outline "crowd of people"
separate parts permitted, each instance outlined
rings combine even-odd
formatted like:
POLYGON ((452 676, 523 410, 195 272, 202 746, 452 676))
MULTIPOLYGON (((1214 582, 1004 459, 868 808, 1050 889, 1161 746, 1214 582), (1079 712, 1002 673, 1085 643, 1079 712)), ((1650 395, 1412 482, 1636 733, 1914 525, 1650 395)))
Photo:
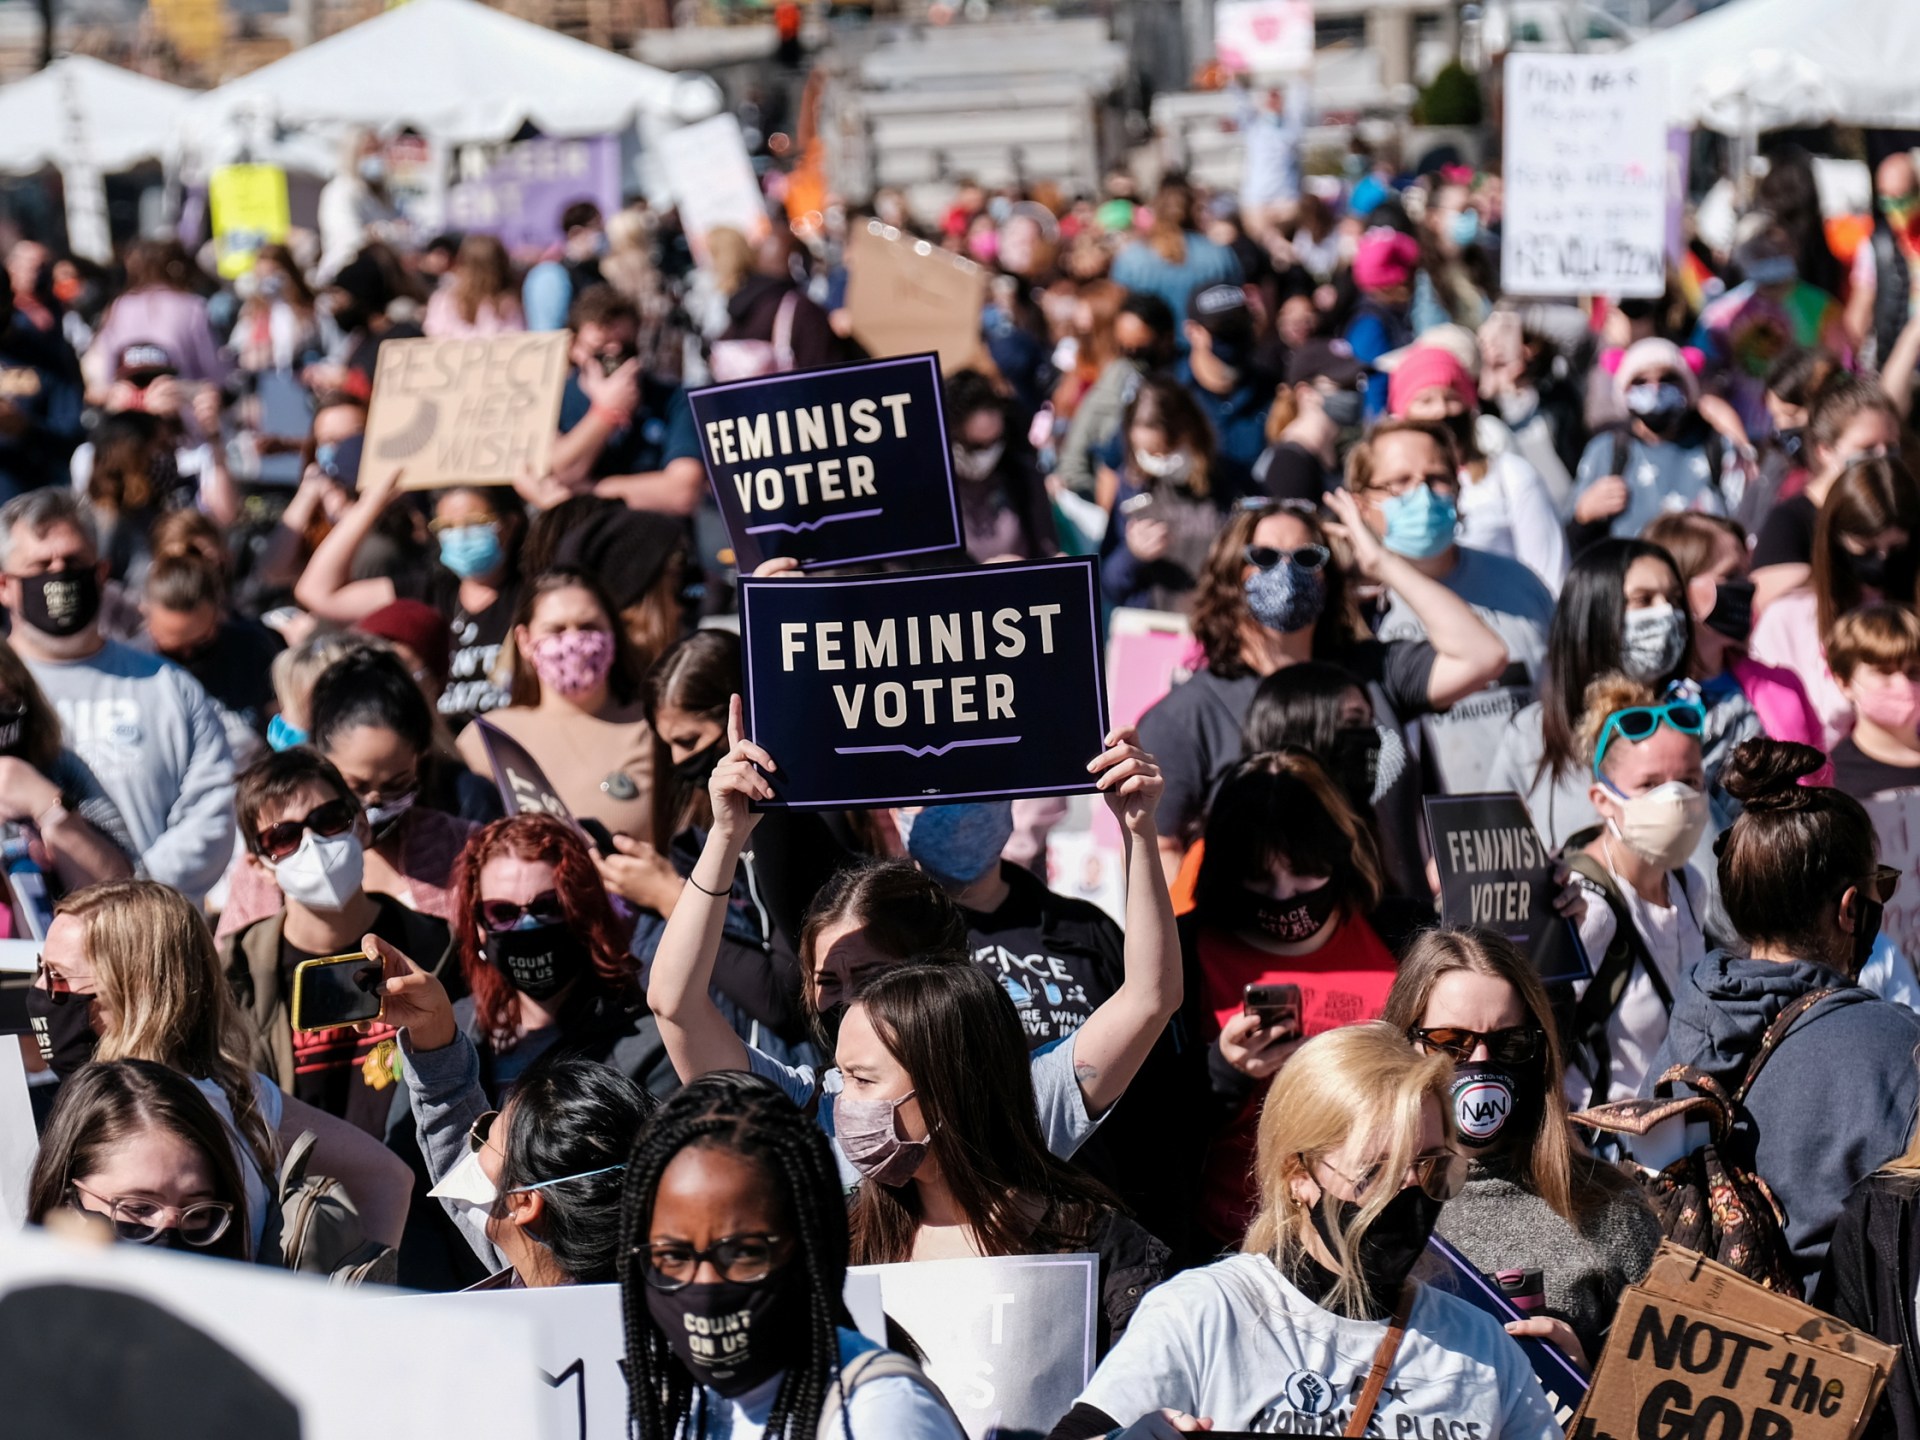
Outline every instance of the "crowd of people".
MULTIPOLYGON (((1920 345, 1920 186, 1904 154, 1878 166, 1872 230, 1836 256, 1803 155, 1778 153, 1729 251, 1695 239, 1660 300, 1513 302, 1499 290, 1500 177, 1356 150, 1342 175, 1304 177, 1285 140, 1265 133, 1242 195, 1111 174, 1096 194, 962 184, 945 213, 917 218, 894 192, 756 242, 723 228, 690 243, 671 212, 569 206, 549 252, 514 256, 488 235, 413 236, 366 165, 329 185, 320 221, 225 284, 174 239, 138 239, 110 271, 16 242, 0 290, 0 816, 9 861, 44 880, 46 915, 16 883, 9 933, 41 947, 22 1042, 40 1136, 29 1218, 205 1256, 433 1289, 619 1284, 635 1435, 956 1440, 960 1422, 912 1357, 855 1333, 840 1298, 848 1265, 1075 1252, 1098 1257, 1097 1372, 1051 1435, 1156 1440, 1197 1430, 1549 1437, 1559 1425, 1518 1339, 1551 1345, 1588 1373, 1666 1229, 1646 1181, 1684 1172, 1701 1127, 1622 1128, 1606 1106, 1673 1088, 1673 1066, 1741 1096, 1736 1161, 1771 1194, 1772 1284, 1896 1343, 1915 1332, 1920 996, 1875 818, 1920 782, 1920 501, 1910 400, 1920 345), (1120 843, 1121 915, 1089 903, 1046 859, 1068 807, 1030 799, 824 813, 760 807, 801 756, 771 754, 744 731, 732 573, 684 393, 703 381, 858 359, 843 242, 870 215, 988 268, 978 357, 943 378, 963 550, 931 564, 1094 555, 1103 605, 1168 611, 1187 648, 1086 769, 1120 843), (413 491, 361 445, 378 349, 393 338, 490 335, 567 328, 570 372, 550 468, 514 484, 413 491), (1524 800, 1591 978, 1552 986, 1509 937, 1441 924, 1425 797, 1495 792, 1524 800), (361 950, 382 1014, 353 1028, 296 1029, 295 970, 361 950), (1508 1323, 1413 1277, 1436 1235, 1515 1301, 1508 1323), (520 813, 495 782, 490 735, 524 749, 570 814, 520 813), (288 1200, 303 1173, 325 1182, 324 1236, 288 1200)), ((1920 1357, 1902 1354, 1875 1433, 1920 1440, 1920 1357)))

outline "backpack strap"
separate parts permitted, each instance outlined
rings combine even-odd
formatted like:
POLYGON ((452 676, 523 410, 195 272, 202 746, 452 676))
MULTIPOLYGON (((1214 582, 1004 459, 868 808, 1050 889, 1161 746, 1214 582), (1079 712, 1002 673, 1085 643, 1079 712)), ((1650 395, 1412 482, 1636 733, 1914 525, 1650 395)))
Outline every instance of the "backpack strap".
POLYGON ((1576 1046, 1584 1045, 1592 1057, 1596 1072, 1591 1077, 1596 1095, 1604 1097, 1611 1075, 1611 1057, 1605 1042, 1606 1021, 1616 1012, 1636 966, 1646 974, 1662 1004, 1671 1009, 1672 994, 1638 931, 1610 872, 1596 859, 1570 844, 1560 857, 1569 869, 1601 891, 1614 921, 1614 933, 1592 979, 1573 1008, 1569 1039, 1576 1046))
POLYGON ((317 1146, 317 1137, 310 1131, 304 1131, 285 1152, 277 1172, 275 1194, 276 1198, 284 1202, 305 1182, 307 1167, 317 1146))
POLYGON ((1795 1023, 1814 1006, 1836 991, 1830 987, 1804 994, 1784 1008, 1768 1028, 1733 1098, 1736 1105, 1743 1103, 1752 1085, 1767 1061, 1783 1041, 1795 1023))
POLYGON ((772 332, 772 342, 777 364, 781 372, 791 371, 794 367, 794 353, 792 343, 792 334, 795 315, 802 295, 796 287, 783 297, 778 308, 772 332))
POLYGON ((1610 427, 1611 439, 1611 467, 1604 473, 1623 478, 1632 438, 1630 426, 1626 424, 1617 424, 1610 427))
MULTIPOLYGON (((926 1376, 921 1366, 909 1356, 887 1349, 876 1349, 861 1352, 839 1369, 836 1383, 828 1388, 821 1411, 817 1434, 818 1440, 853 1440, 849 1414, 852 1395, 859 1386, 869 1381, 887 1378, 906 1378, 919 1383, 950 1416, 954 1413, 945 1398, 926 1376)), ((961 1425, 955 1416, 955 1426, 961 1425)))

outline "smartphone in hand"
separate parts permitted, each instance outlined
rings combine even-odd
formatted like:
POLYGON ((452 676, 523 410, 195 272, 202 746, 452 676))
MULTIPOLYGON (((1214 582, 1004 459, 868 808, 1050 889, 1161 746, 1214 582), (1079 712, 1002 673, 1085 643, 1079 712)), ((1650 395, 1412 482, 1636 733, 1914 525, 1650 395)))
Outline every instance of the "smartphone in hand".
POLYGON ((1298 1039, 1302 1032, 1302 994, 1298 984, 1279 983, 1275 984, 1249 984, 1244 989, 1243 1012, 1259 1016, 1262 1029, 1277 1031, 1281 1040, 1298 1039))
POLYGON ((345 1027, 381 1018, 384 1008, 383 967, 363 951, 337 956, 311 959, 296 966, 293 981, 291 1028, 301 1031, 318 1031, 345 1027))

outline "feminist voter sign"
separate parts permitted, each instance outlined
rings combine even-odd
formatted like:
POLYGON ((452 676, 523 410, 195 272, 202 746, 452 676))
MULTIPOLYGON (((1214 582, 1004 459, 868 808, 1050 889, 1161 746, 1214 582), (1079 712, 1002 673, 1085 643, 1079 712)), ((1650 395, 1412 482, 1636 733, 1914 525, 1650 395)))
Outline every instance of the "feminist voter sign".
POLYGON ((731 382, 691 391, 688 396, 707 472, 742 573, 772 557, 793 557, 805 565, 839 565, 960 549, 962 535, 952 479, 938 360, 934 355, 919 355, 731 382))
POLYGON ((1503 935, 1532 957, 1545 983, 1587 980, 1590 971, 1571 922, 1554 909, 1560 886, 1555 883, 1553 859, 1539 838, 1523 799, 1515 793, 1426 797, 1425 808, 1431 847, 1440 879, 1443 924, 1488 929, 1503 935))
POLYGON ((773 755, 775 803, 807 808, 843 808, 1081 792, 1095 788, 1086 766, 1102 749, 1107 719, 1101 670, 1094 560, 1085 557, 854 579, 796 577, 740 581, 748 732, 773 755))

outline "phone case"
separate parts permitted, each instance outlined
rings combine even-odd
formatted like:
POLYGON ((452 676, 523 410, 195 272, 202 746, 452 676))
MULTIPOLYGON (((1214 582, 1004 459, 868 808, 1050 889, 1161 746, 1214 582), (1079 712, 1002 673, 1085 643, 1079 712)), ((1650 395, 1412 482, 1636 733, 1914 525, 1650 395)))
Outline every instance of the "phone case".
POLYGON ((384 1017, 384 994, 379 996, 379 1006, 374 1016, 365 1018, 316 1026, 304 1025, 300 1005, 302 991, 302 973, 312 967, 331 965, 355 958, 356 953, 363 963, 376 963, 363 952, 350 952, 349 954, 326 957, 316 957, 302 962, 295 967, 291 1003, 291 1028, 296 1031, 318 1032, 332 1029, 349 1028, 355 1025, 377 1021, 384 1017))

